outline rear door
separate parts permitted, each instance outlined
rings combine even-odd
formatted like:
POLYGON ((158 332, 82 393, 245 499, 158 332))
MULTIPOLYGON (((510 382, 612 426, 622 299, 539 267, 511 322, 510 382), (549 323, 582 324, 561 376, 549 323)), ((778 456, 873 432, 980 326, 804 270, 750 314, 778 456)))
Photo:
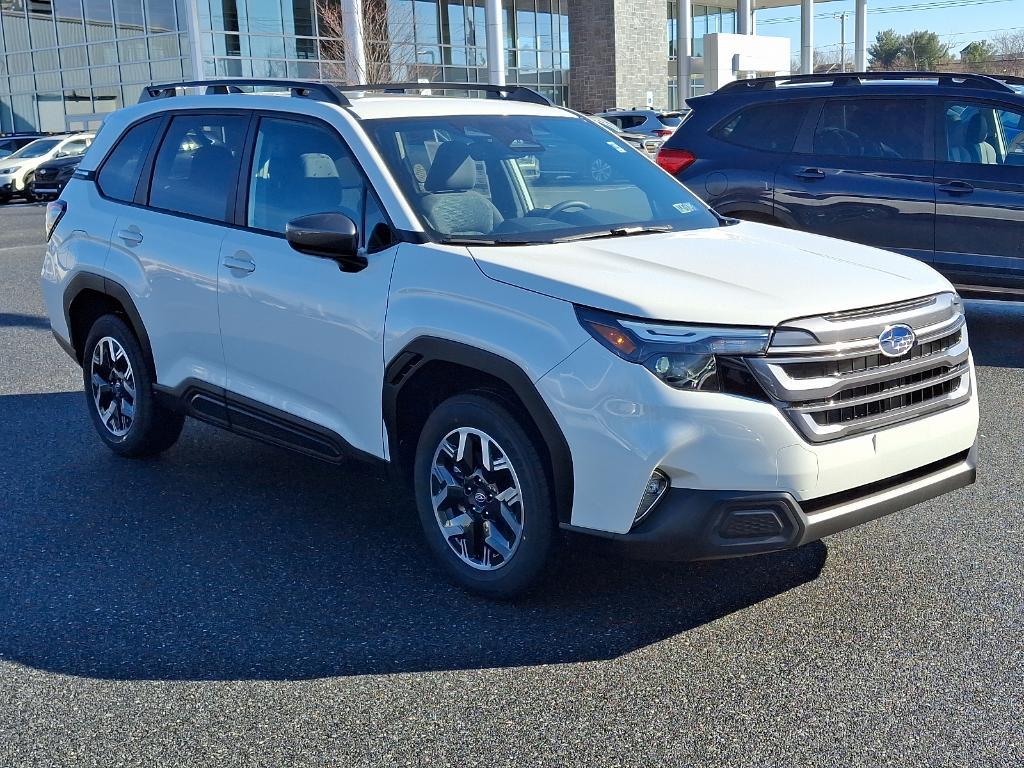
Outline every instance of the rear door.
POLYGON ((956 98, 939 100, 936 167, 937 201, 935 266, 957 284, 988 289, 998 288, 1024 292, 1024 125, 1024 107, 989 101, 956 98))
POLYGON ((927 97, 860 97, 824 99, 814 127, 802 136, 794 153, 776 175, 776 208, 797 229, 892 250, 929 262, 933 257, 935 202, 932 120, 927 97))
POLYGON ((217 297, 217 272, 220 248, 233 212, 238 169, 250 120, 249 114, 204 111, 173 113, 169 119, 152 161, 134 195, 134 205, 122 205, 114 229, 107 266, 114 274, 136 276, 139 283, 129 286, 151 341, 159 382, 173 388, 193 380, 221 387, 225 381, 224 357, 220 337, 217 297))
POLYGON ((722 214, 757 220, 774 218, 773 191, 777 169, 788 159, 810 109, 816 102, 805 99, 792 101, 775 101, 749 106, 727 117, 710 130, 711 139, 717 140, 709 152, 701 146, 699 128, 687 121, 665 145, 673 148, 688 149, 694 153, 697 159, 693 166, 680 177, 688 187, 722 214), (696 142, 689 144, 696 132, 696 142))

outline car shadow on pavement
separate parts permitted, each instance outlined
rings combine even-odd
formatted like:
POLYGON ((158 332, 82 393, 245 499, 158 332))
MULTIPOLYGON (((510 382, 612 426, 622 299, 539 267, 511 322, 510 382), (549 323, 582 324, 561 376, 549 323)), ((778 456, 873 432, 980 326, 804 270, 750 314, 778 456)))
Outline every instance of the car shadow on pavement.
POLYGON ((444 582, 426 550, 408 495, 375 466, 355 462, 336 468, 189 421, 179 444, 160 459, 140 462, 118 458, 105 449, 93 433, 79 393, 0 396, 0 481, 4 490, 0 514, 0 658, 62 674, 114 679, 208 680, 285 679, 514 666, 609 659, 684 632, 815 579, 826 561, 826 548, 819 543, 786 553, 704 564, 670 565, 630 562, 571 546, 537 593, 515 603, 493 603, 468 595, 444 582))
POLYGON ((1024 302, 967 300, 965 304, 972 352, 977 365, 1010 368, 1024 368, 1024 302))

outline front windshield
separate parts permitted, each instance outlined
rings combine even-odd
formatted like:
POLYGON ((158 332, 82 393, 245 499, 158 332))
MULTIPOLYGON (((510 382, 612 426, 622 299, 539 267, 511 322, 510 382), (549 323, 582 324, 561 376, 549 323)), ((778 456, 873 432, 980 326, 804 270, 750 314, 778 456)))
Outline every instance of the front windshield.
POLYGON ((19 150, 8 156, 8 159, 35 158, 45 155, 61 142, 61 139, 41 139, 32 142, 23 147, 19 150))
POLYGON ((562 240, 628 235, 640 232, 685 230, 718 226, 719 219, 693 194, 632 147, 587 120, 569 116, 463 115, 380 119, 365 123, 390 169, 423 224, 442 242, 493 244, 556 242, 562 240))

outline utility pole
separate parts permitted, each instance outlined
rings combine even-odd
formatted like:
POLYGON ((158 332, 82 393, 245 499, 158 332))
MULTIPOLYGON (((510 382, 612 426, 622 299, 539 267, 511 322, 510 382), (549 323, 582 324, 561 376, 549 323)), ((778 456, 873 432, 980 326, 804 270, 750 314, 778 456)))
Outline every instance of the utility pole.
POLYGON ((846 31, 846 20, 850 14, 847 10, 841 13, 834 14, 834 18, 840 19, 841 31, 841 41, 840 45, 841 51, 841 55, 840 68, 841 72, 845 72, 846 31))

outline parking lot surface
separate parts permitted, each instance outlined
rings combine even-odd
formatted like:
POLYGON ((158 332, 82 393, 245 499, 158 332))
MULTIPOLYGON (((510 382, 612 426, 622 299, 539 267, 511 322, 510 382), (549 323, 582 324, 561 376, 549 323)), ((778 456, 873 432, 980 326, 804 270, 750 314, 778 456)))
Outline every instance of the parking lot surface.
POLYGON ((968 303, 982 404, 980 480, 976 485, 793 552, 718 563, 667 566, 622 561, 573 547, 539 593, 516 604, 490 604, 445 585, 422 543, 410 500, 383 473, 356 462, 340 470, 189 421, 178 445, 157 461, 117 459, 101 445, 83 408, 80 372, 52 340, 39 295, 42 207, 0 207, 0 766, 218 765, 643 766, 1020 766, 1024 760, 1024 477, 1021 432, 1024 392, 1024 305, 968 303))

